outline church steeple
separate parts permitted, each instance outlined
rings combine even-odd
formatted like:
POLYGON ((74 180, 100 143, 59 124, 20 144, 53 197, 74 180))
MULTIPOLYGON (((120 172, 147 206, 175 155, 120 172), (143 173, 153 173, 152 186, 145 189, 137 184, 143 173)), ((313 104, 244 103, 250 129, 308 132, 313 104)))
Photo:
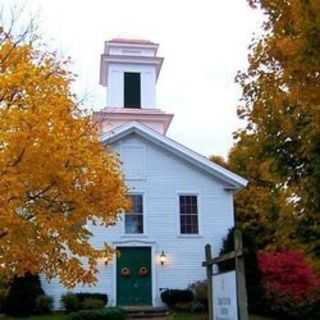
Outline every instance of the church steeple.
POLYGON ((108 131, 128 121, 138 121, 150 127, 163 134, 165 134, 174 115, 164 113, 156 107, 156 84, 164 58, 156 56, 159 45, 153 42, 145 40, 127 39, 116 38, 105 42, 104 52, 101 56, 100 73, 100 84, 107 88, 107 105, 102 111, 97 114, 101 123, 102 131, 108 131))

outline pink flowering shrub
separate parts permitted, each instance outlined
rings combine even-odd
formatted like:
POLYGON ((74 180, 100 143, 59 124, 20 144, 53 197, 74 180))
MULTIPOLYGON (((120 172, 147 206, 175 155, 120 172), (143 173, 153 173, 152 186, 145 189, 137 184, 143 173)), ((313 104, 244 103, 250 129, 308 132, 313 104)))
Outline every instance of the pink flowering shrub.
POLYGON ((303 316, 307 319, 313 319, 315 313, 319 312, 320 308, 320 277, 306 259, 303 253, 295 251, 277 251, 275 252, 265 251, 258 254, 258 262, 262 277, 262 283, 265 293, 265 297, 268 305, 271 312, 281 315, 283 317, 295 318, 297 319, 303 316))

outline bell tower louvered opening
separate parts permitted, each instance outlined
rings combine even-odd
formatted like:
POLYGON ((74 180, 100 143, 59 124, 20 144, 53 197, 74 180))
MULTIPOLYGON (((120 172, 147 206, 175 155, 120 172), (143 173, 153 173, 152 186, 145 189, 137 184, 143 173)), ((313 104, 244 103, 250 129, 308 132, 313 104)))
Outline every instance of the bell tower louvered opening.
POLYGON ((124 107, 127 108, 141 108, 141 78, 140 73, 132 72, 125 72, 124 75, 124 107))

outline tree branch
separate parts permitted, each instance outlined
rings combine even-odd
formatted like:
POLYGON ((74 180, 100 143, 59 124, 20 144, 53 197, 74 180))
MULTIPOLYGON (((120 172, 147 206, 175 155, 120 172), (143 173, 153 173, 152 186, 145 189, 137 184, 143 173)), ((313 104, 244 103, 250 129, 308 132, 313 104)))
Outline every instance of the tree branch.
POLYGON ((13 167, 14 167, 20 162, 21 162, 22 159, 25 153, 26 149, 27 148, 23 148, 22 150, 16 159, 16 161, 15 159, 11 165, 13 167))

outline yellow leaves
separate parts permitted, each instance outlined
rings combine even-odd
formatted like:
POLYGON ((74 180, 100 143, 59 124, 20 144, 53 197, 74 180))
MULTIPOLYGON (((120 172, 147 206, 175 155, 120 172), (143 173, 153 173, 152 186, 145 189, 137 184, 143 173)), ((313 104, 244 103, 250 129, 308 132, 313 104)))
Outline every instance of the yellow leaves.
POLYGON ((276 180, 274 176, 272 168, 273 164, 273 161, 270 159, 266 159, 265 161, 261 161, 260 165, 259 166, 259 174, 262 180, 268 182, 272 183, 276 183, 276 180))
POLYGON ((239 220, 249 230, 256 232, 258 240, 264 246, 302 247, 315 256, 320 257, 320 230, 319 226, 320 198, 320 165, 319 148, 320 126, 320 37, 320 0, 311 1, 293 0, 285 1, 263 0, 254 0, 248 2, 265 12, 265 21, 262 35, 257 36, 250 48, 248 72, 240 73, 237 79, 243 90, 242 104, 239 108, 241 118, 247 120, 246 127, 238 132, 237 141, 230 155, 229 164, 234 170, 249 178, 250 182, 249 188, 239 193, 236 200, 239 220))
POLYGON ((301 44, 301 39, 299 39, 291 37, 287 36, 289 37, 283 37, 279 39, 276 39, 275 45, 276 47, 283 56, 289 59, 290 58, 295 57, 301 48, 302 42, 301 44))
POLYGON ((97 220, 107 225, 117 220, 119 212, 128 207, 127 192, 120 170, 119 158, 101 145, 95 128, 90 117, 81 115, 69 85, 75 79, 67 69, 66 61, 62 61, 49 52, 42 52, 30 45, 21 43, 16 47, 11 39, 0 43, 0 265, 4 274, 9 277, 26 272, 42 272, 50 278, 58 276, 65 285, 72 286, 79 282, 94 282, 98 259, 112 253, 104 248, 94 248, 90 243, 90 235, 85 225, 90 220, 97 220))

